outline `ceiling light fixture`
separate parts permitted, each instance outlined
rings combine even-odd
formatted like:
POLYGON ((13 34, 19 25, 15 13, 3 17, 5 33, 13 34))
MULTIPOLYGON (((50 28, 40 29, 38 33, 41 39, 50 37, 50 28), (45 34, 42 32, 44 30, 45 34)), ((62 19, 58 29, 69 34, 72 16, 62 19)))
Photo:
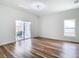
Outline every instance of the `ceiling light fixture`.
POLYGON ((35 10, 39 10, 38 11, 42 10, 47 6, 43 3, 41 2, 33 2, 32 8, 35 10))
POLYGON ((74 0, 75 5, 77 3, 79 3, 79 0, 74 0))

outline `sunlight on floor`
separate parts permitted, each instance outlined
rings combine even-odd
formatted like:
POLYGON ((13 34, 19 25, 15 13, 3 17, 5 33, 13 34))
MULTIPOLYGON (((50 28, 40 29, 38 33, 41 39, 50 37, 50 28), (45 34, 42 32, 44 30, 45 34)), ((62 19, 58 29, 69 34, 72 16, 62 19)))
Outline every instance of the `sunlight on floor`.
POLYGON ((63 46, 62 50, 64 50, 61 52, 65 53, 61 56, 68 58, 72 58, 70 57, 74 58, 76 57, 77 50, 76 52, 77 47, 75 45, 67 43, 66 42, 63 46))
MULTIPOLYGON (((15 54, 18 50, 20 54, 22 54, 26 52, 28 52, 30 54, 31 52, 32 47, 31 40, 32 39, 27 39, 25 40, 17 41, 14 49, 15 54)), ((30 56, 29 54, 29 58, 30 56)), ((28 55, 28 54, 27 53, 27 55, 28 55)))

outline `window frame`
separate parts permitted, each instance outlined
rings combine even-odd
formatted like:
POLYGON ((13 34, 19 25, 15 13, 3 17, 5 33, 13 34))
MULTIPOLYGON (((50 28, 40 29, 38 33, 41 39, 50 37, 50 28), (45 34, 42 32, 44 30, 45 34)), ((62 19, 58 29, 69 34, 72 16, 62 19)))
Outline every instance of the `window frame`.
POLYGON ((75 37, 76 36, 76 31, 75 31, 76 30, 76 20, 75 19, 69 19, 68 21, 74 21, 74 23, 73 24, 74 26, 73 26, 69 28, 69 27, 65 27, 65 25, 66 24, 65 21, 67 21, 67 20, 64 20, 64 36, 67 36, 67 37, 75 37), (71 29, 73 34, 71 35, 71 33, 70 33, 71 31, 70 32, 65 31, 68 29, 68 31, 71 29), (68 33, 70 33, 69 35, 68 33))

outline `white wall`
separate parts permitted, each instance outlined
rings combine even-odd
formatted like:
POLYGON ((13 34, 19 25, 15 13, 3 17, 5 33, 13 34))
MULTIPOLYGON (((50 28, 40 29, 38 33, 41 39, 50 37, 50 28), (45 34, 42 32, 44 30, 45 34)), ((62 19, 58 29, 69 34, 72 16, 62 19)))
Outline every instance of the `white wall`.
POLYGON ((32 22, 31 26, 32 26, 31 30, 32 34, 32 37, 37 37, 38 35, 38 20, 37 19, 39 18, 31 14, 18 10, 14 9, 4 6, 0 5, 0 45, 13 42, 15 41, 15 27, 16 29, 15 25, 15 21, 18 20, 31 21, 32 22))
POLYGON ((54 39, 65 40, 75 41, 78 42, 79 40, 79 9, 76 9, 62 12, 49 14, 50 15, 41 16, 40 18, 32 14, 22 11, 11 8, 4 6, 0 5, 0 45, 7 44, 5 43, 10 43, 15 41, 15 27, 16 29, 15 25, 15 21, 18 20, 31 21, 32 22, 31 27, 32 25, 31 29, 32 37, 37 37, 38 36, 50 38, 54 39), (63 23, 65 19, 76 19, 76 37, 72 38, 74 37, 64 37, 63 33, 64 31, 63 32, 64 25, 63 27, 64 23, 63 23))
POLYGON ((67 40, 72 41, 79 42, 79 9, 74 9, 72 10, 66 11, 55 13, 54 13, 40 17, 40 21, 41 19, 40 24, 40 29, 41 27, 40 31, 41 29, 40 33, 40 36, 43 37, 55 39, 63 40, 67 40), (66 19, 76 19, 76 37, 65 37, 64 34, 64 20, 68 20, 66 19))

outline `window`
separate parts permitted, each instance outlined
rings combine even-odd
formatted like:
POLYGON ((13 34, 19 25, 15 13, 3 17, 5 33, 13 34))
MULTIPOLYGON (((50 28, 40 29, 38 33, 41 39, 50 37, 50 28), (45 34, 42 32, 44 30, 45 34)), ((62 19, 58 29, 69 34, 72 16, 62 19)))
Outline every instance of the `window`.
POLYGON ((64 20, 64 36, 72 36, 72 37, 76 36, 75 31, 75 20, 71 19, 73 20, 64 20))

